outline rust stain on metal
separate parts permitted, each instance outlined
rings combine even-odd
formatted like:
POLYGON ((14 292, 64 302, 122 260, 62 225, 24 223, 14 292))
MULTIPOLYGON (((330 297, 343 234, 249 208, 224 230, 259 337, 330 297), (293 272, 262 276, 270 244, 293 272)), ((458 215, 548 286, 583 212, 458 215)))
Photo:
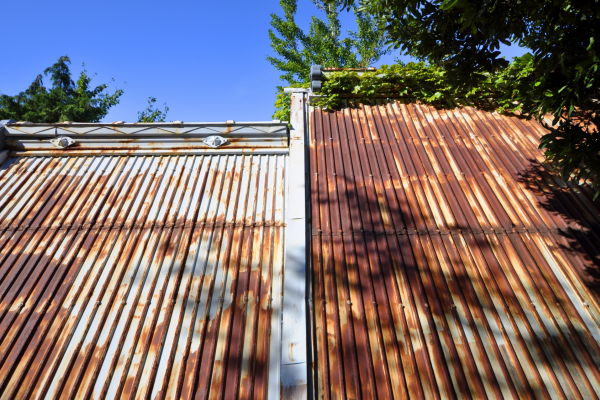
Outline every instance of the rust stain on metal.
POLYGON ((334 112, 311 112, 310 171, 313 306, 312 312, 315 347, 315 391, 318 399, 363 398, 480 398, 600 398, 600 206, 587 182, 566 185, 546 163, 537 145, 544 131, 538 123, 466 106, 440 110, 404 99, 352 105, 334 112))
POLYGON ((282 155, 112 156, 108 153, 89 156, 9 158, 0 173, 0 398, 136 398, 153 399, 188 398, 267 398, 271 314, 269 300, 274 280, 271 272, 281 269, 281 261, 271 255, 284 252, 281 232, 284 228, 283 212, 273 206, 276 196, 282 196, 282 155))

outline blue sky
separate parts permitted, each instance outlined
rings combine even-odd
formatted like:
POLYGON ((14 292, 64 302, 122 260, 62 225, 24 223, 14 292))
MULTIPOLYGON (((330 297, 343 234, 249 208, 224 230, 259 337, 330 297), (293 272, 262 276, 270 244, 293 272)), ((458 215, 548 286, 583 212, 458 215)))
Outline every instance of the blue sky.
MULTIPOLYGON (((157 104, 167 103, 170 109, 167 119, 194 122, 270 120, 273 112, 275 86, 280 85, 279 74, 266 60, 265 56, 272 53, 267 35, 271 13, 281 13, 278 0, 216 2, 199 0, 144 1, 110 0, 96 1, 48 0, 5 0, 2 5, 5 36, 11 39, 3 41, 3 59, 0 65, 0 93, 13 95, 25 89, 37 75, 63 55, 70 55, 72 70, 76 79, 84 62, 89 73, 96 73, 93 85, 113 81, 109 87, 125 89, 120 104, 111 109, 104 122, 121 121, 136 122, 138 110, 145 108, 149 96, 157 97, 157 104)), ((310 0, 299 0, 298 22, 308 31, 310 16, 319 12, 310 0)), ((523 54, 524 50, 514 46, 501 49, 508 58, 523 54)), ((344 29, 354 29, 352 13, 343 13, 344 29)), ((377 65, 393 63, 398 54, 393 54, 381 60, 377 65)))

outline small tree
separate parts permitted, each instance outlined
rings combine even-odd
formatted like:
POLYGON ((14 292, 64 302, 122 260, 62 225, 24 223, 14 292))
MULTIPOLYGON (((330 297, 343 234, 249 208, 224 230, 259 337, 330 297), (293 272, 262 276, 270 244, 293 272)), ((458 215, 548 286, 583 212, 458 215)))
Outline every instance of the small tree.
POLYGON ((138 122, 142 123, 165 122, 166 116, 169 110, 168 106, 164 103, 164 111, 154 107, 154 103, 156 102, 156 98, 150 96, 148 100, 148 105, 146 109, 138 112, 138 122))
MULTIPOLYGON (((283 17, 276 14, 271 14, 271 28, 269 34, 271 45, 277 56, 267 56, 267 60, 278 70, 282 72, 280 79, 288 85, 299 87, 307 86, 310 66, 316 64, 327 67, 367 68, 390 51, 384 47, 385 38, 383 32, 378 30, 372 18, 353 7, 358 29, 357 31, 348 31, 346 37, 341 37, 342 27, 339 18, 339 12, 342 2, 338 0, 325 4, 318 0, 312 0, 316 7, 325 13, 326 20, 312 16, 308 34, 304 32, 295 21, 295 17, 297 10, 297 0, 280 0, 280 4, 283 10, 283 17)), ((283 96, 283 86, 277 86, 276 110, 273 118, 283 120, 289 120, 289 96, 283 96)))
MULTIPOLYGON (((358 3, 379 21, 388 34, 390 44, 417 58, 442 67, 458 88, 474 89, 495 75, 505 78, 510 74, 505 71, 506 67, 530 73, 508 83, 516 90, 514 99, 525 114, 536 118, 543 124, 546 114, 554 114, 554 126, 548 126, 550 132, 542 138, 540 146, 546 150, 546 155, 562 172, 564 179, 570 178, 576 180, 592 176, 597 186, 600 172, 600 101, 600 7, 597 0, 520 0, 516 1, 496 0, 345 0, 343 5, 351 7, 358 3), (532 50, 532 55, 519 59, 509 67, 499 50, 500 44, 517 44, 532 50)), ((339 0, 324 0, 329 4, 339 6, 339 0)))
POLYGON ((72 79, 69 67, 70 59, 66 55, 59 58, 56 63, 44 71, 44 75, 49 75, 53 86, 49 89, 43 85, 43 75, 38 75, 28 89, 14 96, 0 94, 0 119, 11 119, 42 123, 53 123, 65 121, 88 122, 97 122, 107 115, 109 109, 118 104, 123 93, 123 89, 118 89, 111 94, 108 90, 108 84, 102 84, 92 89, 91 84, 91 79, 84 68, 75 84, 72 79))

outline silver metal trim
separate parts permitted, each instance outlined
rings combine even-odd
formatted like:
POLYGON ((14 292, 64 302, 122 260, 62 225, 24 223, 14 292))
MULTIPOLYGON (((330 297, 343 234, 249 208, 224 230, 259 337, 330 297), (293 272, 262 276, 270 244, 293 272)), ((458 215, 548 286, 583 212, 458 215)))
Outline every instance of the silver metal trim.
POLYGON ((58 137, 68 137, 77 142, 73 147, 82 150, 114 150, 121 149, 138 150, 151 149, 155 150, 168 149, 201 149, 209 146, 203 141, 212 136, 220 136, 229 142, 228 148, 288 148, 289 129, 287 123, 279 121, 273 121, 268 123, 242 123, 226 124, 222 123, 142 124, 73 124, 39 124, 9 123, 5 128, 6 148, 13 151, 30 150, 38 151, 55 148, 49 141, 58 137))
POLYGON ((305 146, 306 127, 305 120, 306 95, 302 93, 293 93, 291 100, 291 111, 290 152, 287 158, 286 175, 286 200, 285 214, 286 230, 284 274, 281 350, 281 378, 277 385, 281 391, 275 398, 288 399, 307 399, 309 388, 308 369, 310 362, 307 338, 307 315, 306 292, 307 272, 306 211, 305 146))

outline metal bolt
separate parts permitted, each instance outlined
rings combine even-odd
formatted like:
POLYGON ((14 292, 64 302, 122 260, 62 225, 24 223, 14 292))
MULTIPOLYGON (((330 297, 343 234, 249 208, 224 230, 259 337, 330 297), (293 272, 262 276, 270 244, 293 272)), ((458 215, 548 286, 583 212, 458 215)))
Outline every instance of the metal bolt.
POLYGON ((348 300, 347 303, 347 304, 352 305, 352 302, 348 300))

